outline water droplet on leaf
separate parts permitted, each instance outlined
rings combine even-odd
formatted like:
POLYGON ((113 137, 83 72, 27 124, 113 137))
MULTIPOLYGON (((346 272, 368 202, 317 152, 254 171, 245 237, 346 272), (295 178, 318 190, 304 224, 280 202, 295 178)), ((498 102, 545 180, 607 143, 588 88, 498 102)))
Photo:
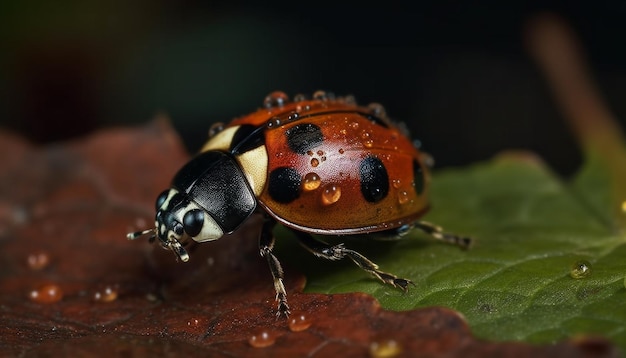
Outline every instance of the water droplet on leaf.
POLYGON ((198 320, 200 319, 190 319, 187 323, 188 326, 192 326, 196 327, 198 326, 200 321, 198 320))
POLYGON ((95 292, 93 297, 94 301, 106 303, 111 302, 116 300, 118 296, 118 291, 115 285, 114 286, 108 285, 101 290, 96 292, 95 292))
POLYGON ((369 347, 370 354, 372 357, 379 358, 395 357, 402 352, 402 348, 396 340, 392 339, 385 339, 372 342, 369 347))
POLYGON ((591 273, 591 264, 589 261, 585 260, 579 260, 574 263, 571 267, 570 272, 570 276, 575 279, 579 279, 584 278, 590 275, 591 273))
POLYGON ((29 298, 33 301, 39 303, 52 303, 60 301, 63 297, 63 293, 60 287, 56 285, 52 284, 46 284, 35 290, 32 290, 29 294, 29 298))
POLYGON ((257 348, 263 348, 271 346, 275 343, 276 338, 275 334, 273 334, 265 330, 261 330, 250 337, 248 341, 251 346, 257 348))
POLYGON ((289 326, 290 330, 294 332, 298 332, 303 331, 307 329, 311 326, 312 322, 305 314, 294 314, 289 320, 289 326))
POLYGON ((35 252, 28 255, 27 259, 27 263, 28 267, 32 270, 40 270, 46 267, 50 262, 50 258, 48 254, 44 252, 40 251, 39 252, 35 252))

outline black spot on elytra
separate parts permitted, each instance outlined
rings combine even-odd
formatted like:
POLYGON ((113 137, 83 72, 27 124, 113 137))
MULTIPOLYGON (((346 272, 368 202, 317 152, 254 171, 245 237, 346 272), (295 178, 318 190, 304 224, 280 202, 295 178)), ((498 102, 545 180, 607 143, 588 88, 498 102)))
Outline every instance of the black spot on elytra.
POLYGON ((304 154, 308 151, 322 144, 324 138, 321 130, 319 126, 309 123, 302 123, 304 124, 299 124, 287 130, 285 133, 287 140, 287 144, 292 151, 299 154, 304 154))
POLYGON ((229 149, 231 153, 238 155, 246 152, 256 148, 264 144, 264 138, 263 127, 258 127, 249 124, 245 124, 240 126, 234 134, 232 139, 231 144, 229 149))
POLYGON ((414 189, 418 196, 422 194, 424 190, 425 182, 424 173, 422 167, 418 161, 417 160, 413 160, 413 181, 414 189))
POLYGON ((279 167, 271 172, 269 176, 268 187, 268 193, 272 199, 280 203, 290 203, 299 197, 300 193, 301 177, 297 171, 293 168, 287 167, 279 167))
POLYGON ((370 155, 361 161, 359 169, 361 184, 361 191, 365 199, 369 202, 377 202, 385 198, 389 191, 389 179, 387 171, 381 160, 370 155))

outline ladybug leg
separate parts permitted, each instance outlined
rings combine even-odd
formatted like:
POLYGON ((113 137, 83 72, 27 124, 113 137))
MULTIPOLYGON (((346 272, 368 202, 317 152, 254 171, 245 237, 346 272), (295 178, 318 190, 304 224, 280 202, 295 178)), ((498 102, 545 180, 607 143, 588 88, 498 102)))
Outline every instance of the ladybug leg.
POLYGON ((444 232, 442 228, 438 226, 428 222, 422 221, 417 221, 412 225, 428 234, 432 237, 438 240, 448 243, 456 245, 464 249, 468 249, 472 244, 472 239, 468 237, 462 237, 457 235, 444 232))
POLYGON ((308 250, 316 256, 330 260, 339 260, 348 257, 358 266, 365 271, 368 272, 385 283, 398 287, 405 291, 407 290, 409 285, 414 283, 407 279, 400 278, 390 273, 383 272, 378 269, 378 265, 373 262, 363 255, 353 250, 346 248, 343 243, 336 245, 330 245, 322 241, 315 238, 310 234, 294 230, 292 230, 297 236, 301 244, 308 250))
POLYGON ((287 317, 290 313, 289 307, 287 303, 287 296, 283 281, 284 274, 281 264, 272 251, 273 250, 275 238, 272 231, 277 221, 268 217, 266 218, 262 228, 259 243, 260 255, 266 258, 273 278, 274 286, 276 293, 276 301, 278 301, 278 306, 277 317, 283 316, 287 317))

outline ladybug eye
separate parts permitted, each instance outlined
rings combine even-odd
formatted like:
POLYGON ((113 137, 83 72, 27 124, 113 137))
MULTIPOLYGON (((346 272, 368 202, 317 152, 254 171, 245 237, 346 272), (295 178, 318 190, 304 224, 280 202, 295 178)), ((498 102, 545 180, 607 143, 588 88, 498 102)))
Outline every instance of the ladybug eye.
POLYGON ((192 237, 196 236, 201 232, 204 222, 204 213, 198 209, 194 209, 189 211, 184 215, 183 220, 184 229, 187 234, 192 237))
POLYGON ((156 206, 156 210, 158 211, 166 200, 168 196, 169 192, 169 190, 165 190, 157 197, 155 205, 156 206))

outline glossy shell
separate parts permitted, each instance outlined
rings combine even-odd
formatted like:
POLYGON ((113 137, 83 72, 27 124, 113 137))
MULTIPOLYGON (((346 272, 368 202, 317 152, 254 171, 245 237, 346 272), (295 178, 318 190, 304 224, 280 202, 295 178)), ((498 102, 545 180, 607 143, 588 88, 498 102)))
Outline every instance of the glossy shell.
POLYGON ((391 229, 416 221, 428 208, 428 175, 423 156, 399 127, 390 121, 380 105, 357 106, 351 98, 335 98, 322 92, 315 93, 313 100, 298 96, 291 102, 283 93, 277 92, 267 97, 265 107, 249 115, 233 120, 211 139, 202 150, 225 150, 234 153, 249 181, 262 207, 282 224, 301 231, 322 234, 355 234, 391 229))

